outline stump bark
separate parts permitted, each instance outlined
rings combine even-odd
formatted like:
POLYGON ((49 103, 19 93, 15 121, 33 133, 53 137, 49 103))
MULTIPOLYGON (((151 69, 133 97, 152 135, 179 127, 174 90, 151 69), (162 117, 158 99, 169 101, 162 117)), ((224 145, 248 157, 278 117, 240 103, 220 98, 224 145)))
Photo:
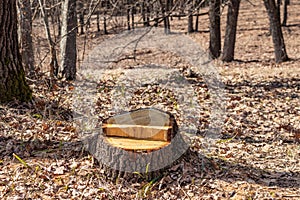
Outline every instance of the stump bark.
POLYGON ((132 178, 134 174, 147 175, 147 178, 154 178, 160 176, 164 171, 166 169, 173 166, 184 154, 188 149, 189 146, 180 133, 174 116, 170 113, 152 108, 143 108, 116 115, 103 121, 102 127, 98 132, 93 134, 93 136, 86 139, 85 142, 86 147, 89 151, 100 163, 100 167, 104 169, 107 177, 110 179, 123 178, 132 178))

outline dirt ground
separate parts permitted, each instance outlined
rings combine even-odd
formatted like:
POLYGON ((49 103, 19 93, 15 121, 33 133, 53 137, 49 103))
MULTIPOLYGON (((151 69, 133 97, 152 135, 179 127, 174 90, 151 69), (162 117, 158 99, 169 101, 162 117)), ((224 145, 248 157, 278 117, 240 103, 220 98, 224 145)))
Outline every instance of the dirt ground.
MULTIPOLYGON (((191 154, 166 171, 162 177, 151 181, 137 174, 135 179, 110 181, 106 176, 106 172, 99 168, 99 162, 83 149, 78 129, 72 119, 72 95, 74 88, 73 83, 61 80, 53 81, 46 74, 36 79, 27 79, 33 91, 34 99, 32 103, 22 104, 15 102, 0 107, 0 199, 7 199, 196 199, 300 199, 300 193, 300 33, 300 3, 292 0, 289 7, 288 26, 283 28, 284 35, 289 61, 279 64, 275 63, 271 36, 269 35, 267 14, 261 0, 241 1, 235 56, 235 61, 228 64, 216 59, 214 63, 224 85, 226 110, 220 139, 209 147, 209 152, 205 144, 205 131, 210 122, 212 100, 207 86, 203 85, 203 79, 197 75, 190 77, 187 71, 189 65, 172 53, 147 51, 139 56, 140 63, 161 60, 163 64, 180 69, 183 75, 189 79, 198 96, 198 101, 201 106, 199 125, 200 132, 192 137, 191 154)), ((158 89, 152 85, 139 87, 130 108, 153 105, 162 105, 165 110, 174 110, 174 102, 169 99, 173 97, 172 91, 163 90, 164 97, 154 93, 158 89), (149 102, 148 96, 154 96, 154 100, 149 102)), ((98 101, 95 108, 100 120, 112 114, 107 111, 111 105, 109 89, 117 83, 111 75, 98 82, 98 101)), ((89 34, 79 36, 78 47, 79 62, 83 61, 100 43, 115 34, 105 36, 96 32, 93 23, 89 34)), ((36 60, 41 72, 47 72, 48 56, 43 59, 48 50, 45 38, 41 34, 43 29, 37 21, 34 30, 36 60)), ((204 49, 208 50, 209 40, 208 16, 201 16, 199 22, 199 32, 188 35, 204 49)), ((177 20, 171 21, 171 30, 185 32, 187 25, 187 19, 177 20)), ((222 14, 222 34, 224 35, 226 19, 226 8, 222 14)), ((179 112, 175 114, 179 123, 183 117, 179 112)))

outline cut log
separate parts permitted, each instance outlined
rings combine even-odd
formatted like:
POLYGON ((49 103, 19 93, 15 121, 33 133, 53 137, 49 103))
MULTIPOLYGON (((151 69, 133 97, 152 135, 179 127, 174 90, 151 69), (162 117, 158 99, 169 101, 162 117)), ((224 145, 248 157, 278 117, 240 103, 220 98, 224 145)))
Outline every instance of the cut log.
POLYGON ((100 166, 105 172, 108 178, 113 180, 117 178, 131 178, 137 174, 133 172, 139 172, 139 174, 146 173, 148 178, 160 176, 165 169, 173 166, 187 151, 189 146, 180 133, 174 116, 170 113, 151 108, 147 108, 143 109, 140 109, 113 116, 103 121, 102 129, 100 129, 98 133, 96 133, 84 140, 86 148, 99 162, 100 166))

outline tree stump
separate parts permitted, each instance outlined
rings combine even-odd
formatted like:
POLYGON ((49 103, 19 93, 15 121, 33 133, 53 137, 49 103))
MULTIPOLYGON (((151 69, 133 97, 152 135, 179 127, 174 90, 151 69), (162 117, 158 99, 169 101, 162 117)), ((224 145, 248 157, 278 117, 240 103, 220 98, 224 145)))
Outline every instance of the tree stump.
POLYGON ((156 177, 166 169, 172 166, 188 149, 188 145, 184 140, 182 136, 179 132, 178 126, 174 117, 171 113, 152 108, 143 108, 116 115, 105 120, 102 125, 102 129, 97 133, 85 140, 86 147, 99 162, 101 167, 105 170, 107 176, 112 179, 132 177, 133 174, 146 174, 148 178, 156 177))

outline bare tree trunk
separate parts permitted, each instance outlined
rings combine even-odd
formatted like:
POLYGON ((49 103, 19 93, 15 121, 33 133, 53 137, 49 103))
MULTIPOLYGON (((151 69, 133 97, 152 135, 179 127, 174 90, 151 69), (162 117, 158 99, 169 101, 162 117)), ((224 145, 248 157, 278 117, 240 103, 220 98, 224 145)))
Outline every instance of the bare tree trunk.
POLYGON ((162 0, 159 0, 159 1, 161 8, 162 15, 164 24, 164 30, 166 34, 169 34, 170 32, 170 28, 169 17, 167 11, 168 13, 168 0, 164 0, 166 1, 166 4, 163 3, 162 0))
POLYGON ((290 3, 290 0, 284 0, 283 13, 283 19, 282 26, 286 26, 287 24, 287 20, 288 12, 287 8, 290 3))
POLYGON ((228 5, 227 21, 225 37, 224 42, 223 52, 222 59, 223 61, 230 62, 234 60, 234 53, 236 37, 236 33, 238 18, 239 9, 240 5, 240 0, 231 0, 228 5))
POLYGON ((108 34, 107 27, 107 11, 109 6, 107 1, 105 1, 105 7, 104 16, 103 23, 104 29, 103 27, 104 31, 104 34, 108 34))
POLYGON ((195 30, 193 31, 198 32, 199 30, 199 9, 201 8, 198 9, 196 15, 197 13, 195 24, 195 30))
POLYGON ((281 13, 280 8, 282 1, 283 0, 277 0, 277 10, 279 18, 279 21, 281 21, 281 13))
POLYGON ((126 10, 127 22, 127 30, 131 30, 130 21, 130 2, 127 0, 126 10))
POLYGON ((81 35, 84 34, 84 13, 82 12, 80 12, 79 15, 80 30, 80 33, 81 35))
POLYGON ((51 11, 47 13, 49 14, 50 12, 51 22, 52 20, 53 30, 55 31, 56 30, 55 27, 57 27, 57 34, 54 32, 54 37, 54 41, 56 41, 56 34, 58 37, 58 39, 61 35, 61 23, 60 19, 61 11, 60 0, 53 0, 51 1, 50 2, 50 6, 54 6, 49 10, 51 11))
POLYGON ((19 51, 18 43, 17 26, 17 19, 16 0, 2 0, 0 3, 0 17, 1 15, 0 25, 2 32, 0 35, 0 41, 1 45, 0 50, 0 103, 8 102, 13 100, 28 101, 32 99, 32 94, 30 89, 25 80, 25 73, 22 64, 21 59, 21 55, 19 51))
POLYGON ((275 61, 278 63, 283 62, 288 60, 288 58, 285 46, 282 30, 280 21, 280 17, 278 15, 278 9, 275 3, 275 0, 264 0, 264 2, 266 9, 268 13, 270 24, 273 42, 275 54, 275 61))
POLYGON ((146 14, 145 12, 146 16, 146 26, 149 27, 150 25, 150 6, 148 1, 146 1, 146 6, 145 4, 146 8, 146 14))
POLYGON ((97 18, 96 17, 97 23, 97 31, 100 32, 100 10, 98 10, 96 14, 96 16, 97 18))
POLYGON ((169 18, 170 12, 169 14, 171 4, 169 3, 171 3, 170 0, 166 0, 166 14, 167 14, 165 18, 166 19, 165 23, 166 21, 166 29, 164 29, 168 31, 165 33, 169 34, 171 32, 170 25, 170 16, 169 18))
POLYGON ((211 57, 213 58, 217 58, 220 56, 221 50, 221 39, 220 20, 220 0, 211 0, 210 3, 209 15, 210 21, 210 43, 209 48, 211 57))
POLYGON ((190 33, 194 32, 193 25, 193 13, 192 6, 194 5, 189 5, 190 7, 188 10, 188 33, 190 33))
POLYGON ((135 28, 135 24, 133 23, 135 23, 134 16, 135 9, 133 5, 131 8, 131 12, 130 10, 131 14, 131 24, 133 30, 135 28))
POLYGON ((64 77, 68 80, 75 80, 76 78, 76 62, 77 58, 76 39, 77 16, 76 11, 76 0, 64 0, 63 4, 62 15, 62 37, 60 45, 61 53, 61 60, 62 76, 64 77))
POLYGON ((50 76, 56 76, 58 75, 59 65, 58 67, 57 57, 56 53, 55 44, 52 39, 51 36, 48 20, 48 17, 43 4, 42 0, 39 0, 40 7, 41 13, 43 17, 44 24, 46 32, 46 34, 50 50, 51 57, 50 66, 50 76))
POLYGON ((21 35, 20 40, 21 48, 20 46, 21 52, 23 65, 25 69, 30 76, 34 75, 35 71, 34 62, 34 55, 32 37, 32 16, 30 0, 19 0, 20 20, 19 22, 20 26, 20 33, 21 35))
POLYGON ((144 0, 141 2, 141 13, 143 21, 144 28, 145 26, 146 28, 147 24, 146 9, 146 5, 144 4, 146 4, 144 0))
POLYGON ((107 27, 107 22, 106 17, 105 15, 103 21, 104 25, 103 23, 104 27, 103 28, 104 30, 104 34, 108 34, 107 27))

